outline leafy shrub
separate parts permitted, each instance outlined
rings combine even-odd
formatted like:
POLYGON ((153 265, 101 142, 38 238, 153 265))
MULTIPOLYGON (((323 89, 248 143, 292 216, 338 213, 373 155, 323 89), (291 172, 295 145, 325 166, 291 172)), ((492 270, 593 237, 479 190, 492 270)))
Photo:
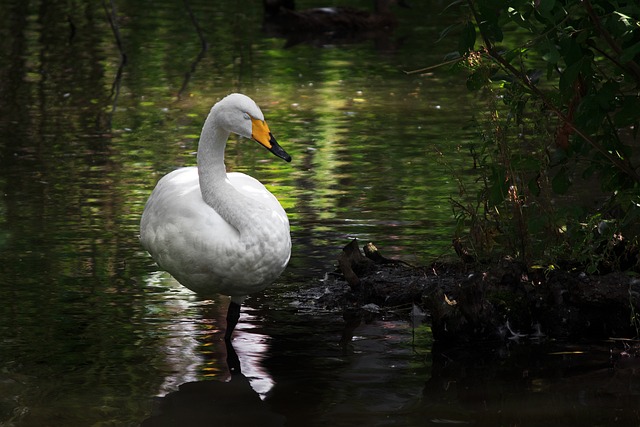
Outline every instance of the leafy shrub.
POLYGON ((640 121, 640 4, 636 1, 582 0, 544 0, 526 1, 471 0, 453 3, 464 18, 459 25, 458 66, 468 70, 467 86, 484 100, 484 113, 475 119, 482 139, 474 152, 483 185, 474 204, 453 201, 454 211, 466 240, 479 256, 514 255, 526 262, 571 262, 594 272, 615 269, 638 268, 638 246, 640 231, 640 176, 636 165, 640 156, 638 133, 640 121))

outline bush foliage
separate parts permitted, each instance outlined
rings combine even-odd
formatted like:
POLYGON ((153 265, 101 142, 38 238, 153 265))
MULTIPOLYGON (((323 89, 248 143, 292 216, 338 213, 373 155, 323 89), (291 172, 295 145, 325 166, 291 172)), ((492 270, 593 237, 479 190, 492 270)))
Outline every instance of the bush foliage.
POLYGON ((637 165, 640 161, 638 130, 640 122, 640 4, 636 1, 582 0, 538 0, 530 1, 471 0, 453 3, 464 18, 459 24, 458 63, 468 70, 467 87, 477 92, 485 107, 476 119, 482 139, 472 150, 480 175, 481 188, 475 203, 452 202, 462 238, 480 257, 513 255, 528 263, 569 264, 592 272, 616 269, 637 269, 640 228, 640 177, 637 165))

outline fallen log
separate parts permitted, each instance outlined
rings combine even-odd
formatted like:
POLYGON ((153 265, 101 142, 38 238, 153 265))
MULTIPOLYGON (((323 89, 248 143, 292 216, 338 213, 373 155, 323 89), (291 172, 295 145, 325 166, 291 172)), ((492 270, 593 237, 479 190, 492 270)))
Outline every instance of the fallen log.
POLYGON ((349 284, 350 291, 341 304, 353 311, 374 303, 382 311, 405 306, 408 314, 413 304, 423 307, 428 311, 427 319, 431 324, 434 339, 440 342, 454 344, 493 340, 509 340, 550 338, 559 339, 605 339, 610 337, 629 338, 637 337, 640 329, 640 279, 621 273, 612 273, 600 276, 557 270, 533 269, 507 258, 493 265, 473 265, 471 273, 469 264, 442 263, 420 268, 383 257, 373 244, 365 245, 363 256, 354 238, 344 249, 338 260, 340 278, 349 284))

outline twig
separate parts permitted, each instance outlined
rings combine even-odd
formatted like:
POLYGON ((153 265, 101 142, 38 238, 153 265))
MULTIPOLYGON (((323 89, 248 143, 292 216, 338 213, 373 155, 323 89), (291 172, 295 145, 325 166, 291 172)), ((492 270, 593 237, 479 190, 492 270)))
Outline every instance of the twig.
POLYGON ((120 60, 115 78, 112 84, 111 95, 113 99, 112 105, 112 109, 109 115, 108 125, 111 126, 111 118, 114 112, 116 111, 120 88, 123 71, 124 68, 127 63, 127 56, 124 50, 117 22, 117 14, 114 0, 110 0, 111 10, 107 5, 106 0, 103 0, 103 6, 112 31, 120 54, 120 60))
POLYGON ((118 49, 121 56, 121 62, 126 65, 127 61, 127 57, 124 51, 123 45, 119 30, 119 27, 117 23, 117 15, 116 8, 114 0, 110 1, 111 6, 111 10, 107 7, 106 0, 103 0, 103 6, 107 15, 108 20, 115 38, 118 49))
POLYGON ((427 72, 440 67, 461 61, 464 58, 460 57, 451 60, 427 67, 415 70, 408 71, 404 70, 402 71, 407 75, 409 75, 419 73, 427 72))
POLYGON ((201 49, 195 60, 191 64, 189 71, 185 72, 185 77, 182 86, 178 92, 177 97, 179 100, 186 89, 190 81, 192 74, 196 72, 196 68, 199 63, 204 57, 208 49, 208 43, 191 7, 188 0, 184 0, 185 9, 186 8, 192 23, 195 28, 201 43, 201 49))

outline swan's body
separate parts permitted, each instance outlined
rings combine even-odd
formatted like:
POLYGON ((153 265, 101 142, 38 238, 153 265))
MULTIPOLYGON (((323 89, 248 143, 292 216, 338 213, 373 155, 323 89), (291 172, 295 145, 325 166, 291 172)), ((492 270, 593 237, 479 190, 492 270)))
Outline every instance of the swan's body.
POLYGON ((227 338, 229 338, 239 315, 240 304, 248 294, 259 292, 269 285, 282 273, 290 258, 291 242, 287 215, 275 197, 256 179, 241 173, 226 173, 224 162, 224 151, 229 134, 233 132, 255 140, 286 161, 290 161, 290 156, 279 146, 266 125, 262 112, 250 98, 240 94, 231 94, 213 106, 204 124, 198 148, 198 166, 178 169, 163 177, 158 183, 146 204, 141 221, 140 236, 142 244, 161 268, 172 274, 181 284, 199 294, 206 296, 220 294, 232 296, 228 317, 227 338))

